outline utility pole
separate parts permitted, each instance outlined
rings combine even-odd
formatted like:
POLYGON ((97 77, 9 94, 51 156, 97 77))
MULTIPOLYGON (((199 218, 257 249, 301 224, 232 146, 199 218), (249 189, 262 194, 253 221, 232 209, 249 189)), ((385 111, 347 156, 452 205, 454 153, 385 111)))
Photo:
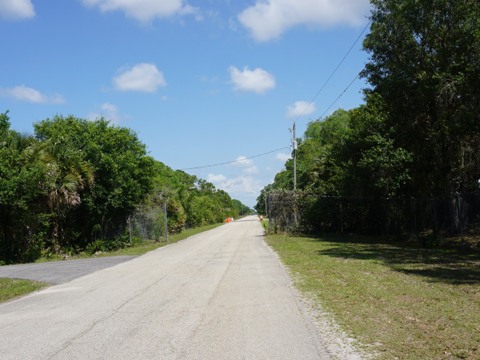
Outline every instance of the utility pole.
POLYGON ((294 183, 293 190, 295 202, 293 210, 293 215, 295 226, 298 226, 298 219, 297 210, 296 199, 297 177, 297 166, 296 162, 297 158, 297 149, 296 128, 296 124, 294 121, 292 131, 292 143, 293 151, 294 173, 294 183))
POLYGON ((296 123, 294 122, 292 130, 293 135, 292 138, 293 155, 294 167, 294 191, 296 191, 297 176, 296 165, 297 146, 296 133, 296 123))

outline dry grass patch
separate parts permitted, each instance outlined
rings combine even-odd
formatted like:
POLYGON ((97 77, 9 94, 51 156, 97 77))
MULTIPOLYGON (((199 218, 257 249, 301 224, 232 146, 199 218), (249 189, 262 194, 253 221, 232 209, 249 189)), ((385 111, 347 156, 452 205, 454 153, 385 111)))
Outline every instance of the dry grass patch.
POLYGON ((324 308, 331 313, 347 333, 374 349, 383 359, 480 359, 480 255, 451 250, 425 249, 386 243, 380 244, 357 238, 325 237, 317 239, 300 237, 268 236, 267 240, 280 255, 283 260, 296 276, 299 289, 308 294, 324 308))

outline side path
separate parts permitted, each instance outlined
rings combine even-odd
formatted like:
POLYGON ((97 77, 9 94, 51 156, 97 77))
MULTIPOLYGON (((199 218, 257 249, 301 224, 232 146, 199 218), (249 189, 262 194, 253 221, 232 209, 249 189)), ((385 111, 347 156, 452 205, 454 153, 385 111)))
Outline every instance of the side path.
POLYGON ((263 230, 255 216, 192 237, 179 243, 159 249, 129 261, 38 292, 17 300, 0 305, 0 352, 2 359, 255 359, 327 359, 331 358, 312 320, 306 313, 296 292, 290 286, 290 278, 276 256, 263 240, 263 230))
POLYGON ((116 256, 112 257, 105 257, 63 261, 57 261, 41 263, 24 264, 0 266, 0 278, 13 278, 33 280, 44 282, 51 284, 59 284, 67 282, 79 277, 104 269, 135 258, 135 256, 116 256))

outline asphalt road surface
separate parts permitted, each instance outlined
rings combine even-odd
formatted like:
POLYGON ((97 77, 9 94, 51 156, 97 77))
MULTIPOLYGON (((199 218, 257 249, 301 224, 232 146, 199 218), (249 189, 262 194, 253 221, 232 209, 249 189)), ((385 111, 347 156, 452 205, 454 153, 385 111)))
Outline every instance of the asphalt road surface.
POLYGON ((290 359, 301 360, 330 358, 312 320, 304 309, 296 292, 291 287, 290 278, 276 256, 262 239, 263 230, 256 217, 248 217, 243 220, 228 224, 128 261, 0 305, 0 359, 7 359, 220 359, 290 359))
POLYGON ((16 265, 0 266, 0 278, 13 278, 33 280, 44 282, 51 284, 59 284, 70 281, 81 276, 103 269, 107 268, 134 258, 134 256, 117 256, 113 257, 103 257, 75 260, 47 262, 43 263, 20 264, 16 265))

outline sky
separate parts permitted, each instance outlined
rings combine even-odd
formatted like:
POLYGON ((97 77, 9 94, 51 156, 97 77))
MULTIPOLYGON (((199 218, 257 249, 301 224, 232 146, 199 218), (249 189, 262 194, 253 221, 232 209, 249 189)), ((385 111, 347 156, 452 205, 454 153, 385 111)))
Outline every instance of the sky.
POLYGON ((12 130, 33 135, 33 124, 56 115, 72 116, 92 120, 103 116, 114 125, 132 129, 146 146, 149 155, 176 170, 182 170, 210 182, 252 208, 261 189, 273 180, 291 154, 292 137, 290 130, 296 122, 297 136, 301 138, 309 122, 324 118, 339 108, 352 109, 363 103, 362 89, 367 86, 364 80, 356 77, 368 60, 368 54, 362 51, 362 40, 370 11, 369 0, 57 0, 0 0, 0 112, 9 111, 12 130))

